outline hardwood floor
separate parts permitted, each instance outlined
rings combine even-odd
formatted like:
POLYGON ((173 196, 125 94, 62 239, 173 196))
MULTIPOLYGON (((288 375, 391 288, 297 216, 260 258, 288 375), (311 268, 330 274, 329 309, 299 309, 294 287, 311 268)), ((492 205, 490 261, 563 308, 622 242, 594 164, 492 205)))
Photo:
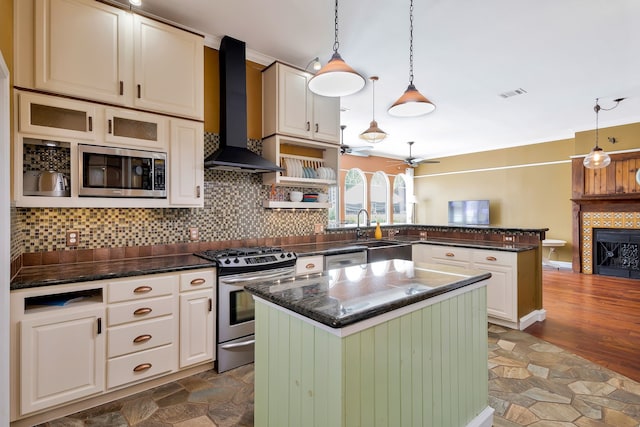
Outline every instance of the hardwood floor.
POLYGON ((616 278, 607 276, 579 274, 564 270, 544 269, 543 274, 543 305, 547 312, 546 321, 536 323, 524 331, 624 375, 640 383, 640 280, 616 278))

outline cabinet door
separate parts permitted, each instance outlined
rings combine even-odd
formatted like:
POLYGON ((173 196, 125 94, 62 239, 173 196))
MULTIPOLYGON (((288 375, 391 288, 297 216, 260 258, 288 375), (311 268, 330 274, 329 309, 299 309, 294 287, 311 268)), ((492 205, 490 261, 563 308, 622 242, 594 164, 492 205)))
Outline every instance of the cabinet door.
POLYGON ((171 130, 169 161, 170 171, 170 205, 204 207, 204 132, 202 123, 173 119, 170 124, 171 130))
POLYGON ((125 11, 94 1, 68 0, 36 0, 35 16, 35 87, 40 89, 118 104, 124 104, 126 77, 132 75, 131 62, 131 15, 125 11))
POLYGON ((200 362, 209 361, 213 360, 215 338, 214 321, 214 309, 215 305, 213 289, 205 289, 207 290, 187 292, 180 295, 180 362, 179 364, 181 368, 200 362))
POLYGON ((96 107, 89 103, 50 96, 28 93, 19 93, 19 130, 23 132, 44 135, 48 137, 56 137, 78 138, 86 140, 93 140, 96 136, 95 126, 96 118, 96 107))
POLYGON ((431 263, 432 261, 431 245, 416 243, 412 245, 412 261, 416 262, 431 263))
POLYGON ((103 307, 56 315, 39 317, 22 321, 20 334, 21 340, 21 398, 20 403, 21 413, 25 414, 104 391, 105 349, 105 336, 101 327, 104 311, 103 307))
POLYGON ((312 123, 313 139, 315 140, 340 144, 340 97, 327 97, 316 95, 312 95, 313 103, 313 118, 312 123))
POLYGON ((168 148, 168 144, 166 136, 166 120, 163 116, 122 109, 105 108, 105 141, 116 144, 121 144, 133 148, 151 148, 160 150, 164 150, 168 148))
POLYGON ((308 76, 305 72, 276 64, 279 66, 278 81, 278 133, 306 138, 311 138, 312 134, 311 127, 312 93, 308 91, 307 86, 308 76))
POLYGON ((495 317, 515 322, 517 322, 517 280, 516 276, 517 254, 508 252, 478 250, 473 251, 473 267, 482 270, 490 272, 492 276, 487 280, 487 303, 489 316, 495 317))
POLYGON ((134 19, 134 63, 135 83, 134 106, 155 111, 166 112, 199 119, 203 119, 204 92, 203 88, 204 58, 204 41, 202 37, 135 14, 134 19))

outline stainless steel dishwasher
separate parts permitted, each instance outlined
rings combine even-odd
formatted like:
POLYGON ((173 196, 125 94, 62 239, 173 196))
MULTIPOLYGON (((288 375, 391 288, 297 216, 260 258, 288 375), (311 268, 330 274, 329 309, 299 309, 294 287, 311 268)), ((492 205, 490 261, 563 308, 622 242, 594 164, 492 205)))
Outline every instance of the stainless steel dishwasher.
POLYGON ((366 249, 363 248, 362 250, 351 252, 342 252, 334 254, 326 254, 324 257, 324 270, 326 271, 332 269, 340 268, 351 265, 367 264, 367 258, 366 249))

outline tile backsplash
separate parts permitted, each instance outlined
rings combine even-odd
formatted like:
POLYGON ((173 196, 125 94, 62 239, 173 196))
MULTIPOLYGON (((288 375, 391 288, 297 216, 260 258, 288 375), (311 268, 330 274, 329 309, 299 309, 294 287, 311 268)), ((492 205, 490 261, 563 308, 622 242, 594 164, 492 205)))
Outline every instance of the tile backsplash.
MULTIPOLYGON (((227 171, 205 170, 204 208, 165 208, 161 209, 119 208, 12 208, 12 259, 24 253, 66 250, 66 230, 78 230, 80 237, 77 249, 89 249, 183 243, 189 241, 189 228, 198 227, 200 241, 210 241, 308 235, 313 233, 315 223, 321 223, 326 227, 328 220, 327 209, 293 210, 275 210, 263 208, 262 203, 267 199, 270 188, 263 185, 261 175, 227 171)), ((205 133, 205 156, 213 152, 219 144, 218 134, 205 133)), ((249 140, 249 148, 259 153, 261 149, 261 141, 249 140)), ((285 193, 300 188, 284 188, 285 193)))

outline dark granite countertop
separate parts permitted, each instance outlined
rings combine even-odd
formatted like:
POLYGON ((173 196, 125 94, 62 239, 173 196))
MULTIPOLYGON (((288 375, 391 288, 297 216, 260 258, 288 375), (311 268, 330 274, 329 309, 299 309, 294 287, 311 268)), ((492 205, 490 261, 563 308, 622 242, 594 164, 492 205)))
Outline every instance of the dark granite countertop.
POLYGON ((389 260, 331 270, 313 275, 305 275, 286 280, 250 284, 244 288, 250 293, 265 300, 333 328, 341 328, 391 311, 489 278, 491 274, 487 272, 450 266, 421 263, 403 260, 389 260))
MULTIPOLYGON (((517 244, 505 242, 479 241, 456 239, 444 239, 422 238, 419 236, 408 236, 396 236, 391 239, 382 239, 382 241, 410 244, 419 243, 450 246, 517 252, 531 250, 537 247, 535 244, 517 244)), ((331 242, 324 242, 300 244, 288 245, 283 246, 284 249, 294 252, 299 256, 330 255, 363 251, 368 247, 361 241, 333 241, 331 242)), ((363 242, 372 241, 368 239, 363 242)))
POLYGON ((15 290, 43 286, 57 285, 61 284, 135 276, 158 273, 174 272, 198 268, 216 267, 215 263, 190 254, 153 257, 68 264, 62 264, 27 267, 23 267, 10 284, 10 290, 15 290))

